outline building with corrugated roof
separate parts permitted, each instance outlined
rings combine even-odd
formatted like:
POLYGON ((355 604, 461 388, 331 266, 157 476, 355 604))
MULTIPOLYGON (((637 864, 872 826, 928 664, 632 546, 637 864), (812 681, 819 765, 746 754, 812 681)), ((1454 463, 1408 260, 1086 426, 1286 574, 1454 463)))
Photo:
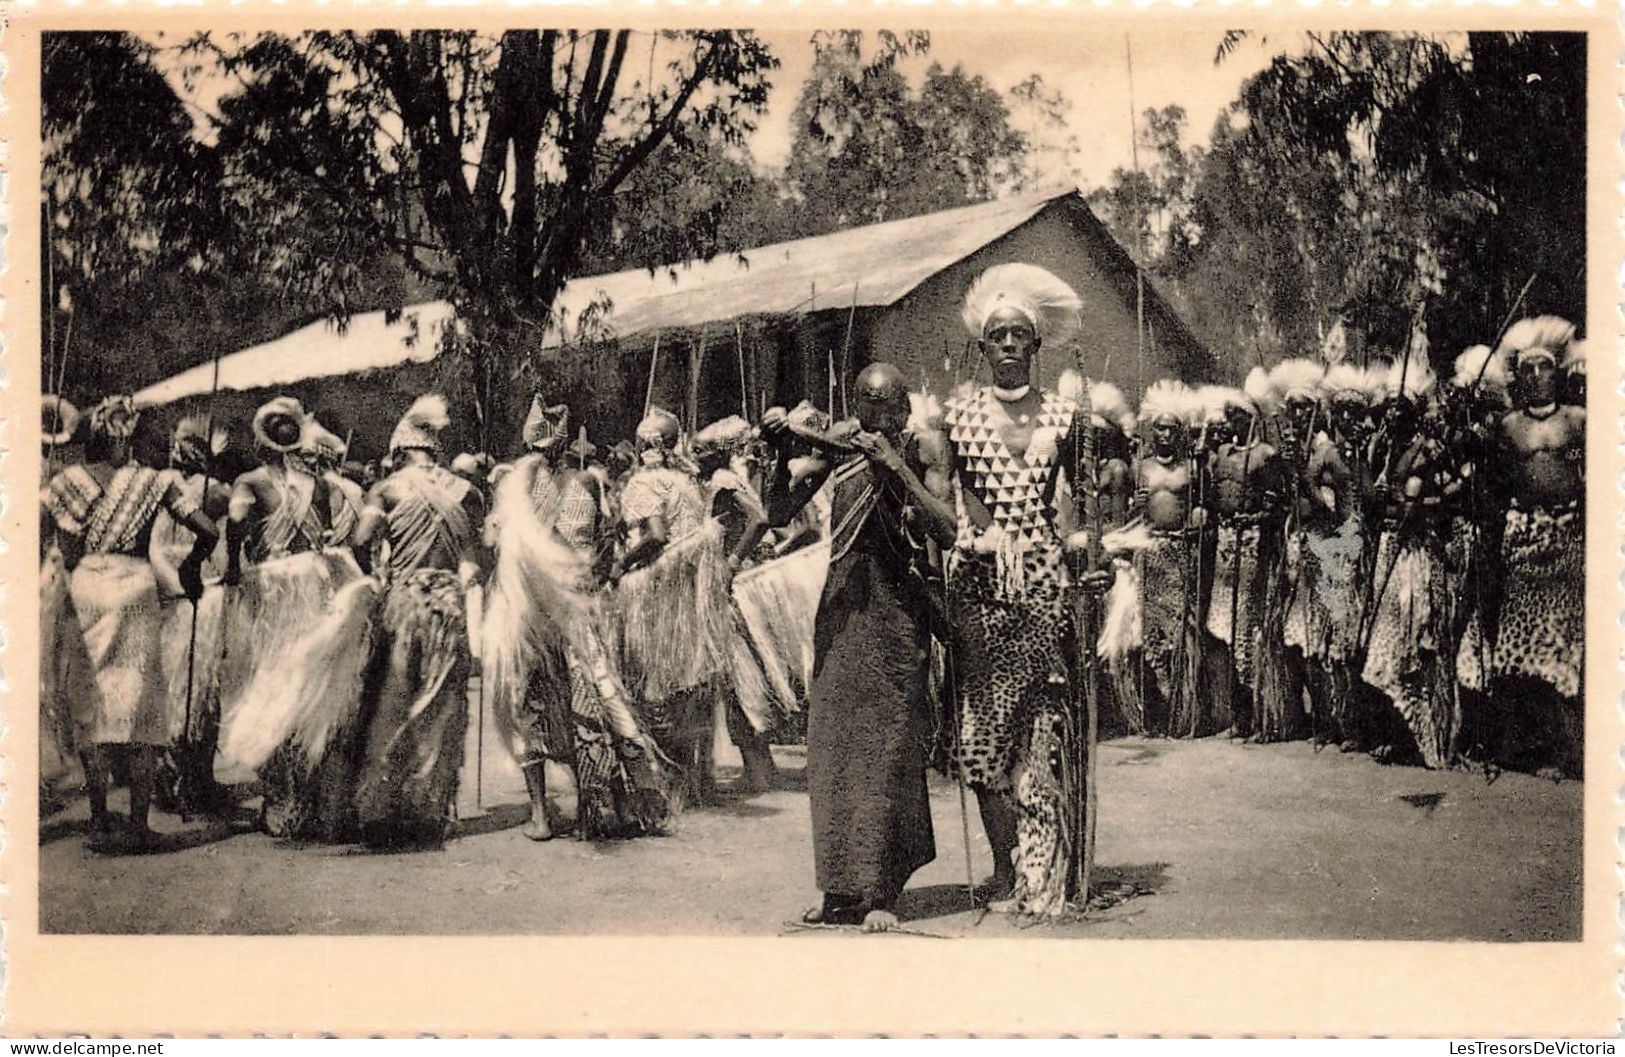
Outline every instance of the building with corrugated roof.
MULTIPOLYGON (((1079 350, 1087 374, 1116 382, 1133 401, 1148 382, 1171 373, 1198 382, 1216 375, 1214 360, 1075 191, 1006 199, 746 250, 708 260, 580 278, 569 283, 554 306, 565 327, 549 331, 543 358, 590 356, 602 381, 592 407, 575 409, 597 440, 625 437, 650 401, 699 424, 742 410, 754 420, 766 406, 809 400, 842 413, 841 383, 870 361, 891 360, 915 383, 940 393, 985 373, 960 323, 959 303, 973 279, 991 265, 1021 260, 1047 267, 1072 285, 1084 299, 1085 324, 1079 350), (570 321, 594 320, 586 330, 570 321)), ((217 414, 239 420, 275 393, 295 394, 335 432, 354 434, 358 452, 374 455, 413 396, 444 385, 437 328, 454 324, 450 306, 438 302, 353 317, 343 331, 324 321, 220 359, 217 414)), ((213 388, 214 365, 204 363, 139 392, 138 404, 195 410, 213 388)), ((1040 378, 1050 384, 1073 361, 1073 351, 1045 349, 1040 357, 1040 378)), ((502 393, 505 406, 495 417, 512 421, 529 401, 529 391, 502 393)), ((471 447, 472 409, 463 410, 456 442, 471 447)), ((497 437, 488 443, 499 454, 515 446, 497 437)), ((545 375, 536 384, 554 400, 545 375)))

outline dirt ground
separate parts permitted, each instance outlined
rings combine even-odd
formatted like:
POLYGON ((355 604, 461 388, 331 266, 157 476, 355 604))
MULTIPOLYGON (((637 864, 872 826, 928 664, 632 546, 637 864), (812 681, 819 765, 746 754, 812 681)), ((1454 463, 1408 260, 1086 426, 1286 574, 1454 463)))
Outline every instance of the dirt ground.
MULTIPOLYGON (((1212 739, 1190 742, 1129 738, 1102 745, 1098 857, 1101 880, 1138 894, 1080 923, 1024 929, 999 916, 976 920, 965 897, 966 859, 957 786, 932 778, 937 860, 915 875, 899 909, 909 928, 947 936, 1069 936, 1184 938, 1353 938, 1542 941, 1580 938, 1582 787, 1511 773, 1489 783, 1480 774, 1381 766, 1366 757, 1314 750, 1304 742, 1259 747, 1212 739)), ((62 933, 342 934, 622 934, 775 935, 815 899, 802 750, 779 747, 780 788, 754 797, 728 791, 739 770, 731 749, 721 751, 724 802, 682 815, 669 837, 597 844, 561 839, 538 845, 523 838, 524 782, 486 727, 481 806, 475 806, 474 728, 459 809, 463 834, 441 851, 371 855, 350 847, 288 847, 252 830, 252 801, 230 825, 154 813, 168 851, 136 858, 104 858, 84 848, 87 808, 82 800, 44 821, 41 840, 41 930, 62 933)), ((970 801, 971 871, 980 882, 993 868, 970 801)))

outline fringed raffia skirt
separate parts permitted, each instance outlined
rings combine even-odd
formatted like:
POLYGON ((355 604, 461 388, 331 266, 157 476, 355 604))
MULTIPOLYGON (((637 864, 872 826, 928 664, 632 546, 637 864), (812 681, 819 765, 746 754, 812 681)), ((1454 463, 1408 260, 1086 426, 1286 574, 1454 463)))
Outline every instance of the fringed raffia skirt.
POLYGON ((253 766, 234 766, 235 760, 223 750, 248 734, 251 728, 264 729, 280 726, 288 717, 267 714, 263 693, 249 690, 256 677, 276 682, 276 668, 292 654, 292 645, 305 639, 324 616, 327 606, 339 588, 362 577, 353 557, 347 552, 310 552, 273 559, 248 568, 241 583, 226 589, 222 655, 218 672, 222 757, 217 763, 217 779, 228 784, 253 781, 253 766))
POLYGON ((356 808, 363 839, 372 845, 415 844, 442 840, 455 798, 468 718, 467 681, 469 659, 463 593, 454 572, 422 568, 390 583, 382 608, 364 700, 368 715, 363 761, 357 781, 356 808))
POLYGON ((93 720, 88 733, 90 742, 97 745, 120 744, 163 746, 168 740, 165 684, 160 657, 160 613, 155 574, 148 560, 120 555, 95 554, 84 557, 70 576, 69 590, 98 692, 93 720))
POLYGON ((704 797, 709 783, 713 734, 732 681, 740 628, 730 596, 730 572, 722 550, 720 528, 712 521, 677 542, 673 542, 654 564, 624 576, 615 592, 622 678, 661 749, 684 773, 688 799, 704 797))
POLYGON ((1525 677, 1546 683, 1565 699, 1580 700, 1583 683, 1584 650, 1585 552, 1583 511, 1508 510, 1501 549, 1503 585, 1497 635, 1492 648, 1485 648, 1482 620, 1475 616, 1457 652, 1457 669, 1462 685, 1473 690, 1485 689, 1486 658, 1490 679, 1525 677))
POLYGON ((1448 585, 1444 562, 1434 543, 1421 539, 1401 539, 1386 531, 1379 541, 1376 565, 1376 595, 1370 630, 1371 637, 1361 678, 1391 699, 1413 735, 1426 765, 1433 769, 1451 765, 1460 718, 1455 682, 1448 659, 1448 608, 1443 601, 1448 585))
POLYGON ((813 641, 817 610, 827 576, 830 551, 828 541, 821 541, 742 572, 734 580, 733 592, 740 613, 753 642, 778 709, 783 714, 795 713, 810 684, 813 661, 813 641))

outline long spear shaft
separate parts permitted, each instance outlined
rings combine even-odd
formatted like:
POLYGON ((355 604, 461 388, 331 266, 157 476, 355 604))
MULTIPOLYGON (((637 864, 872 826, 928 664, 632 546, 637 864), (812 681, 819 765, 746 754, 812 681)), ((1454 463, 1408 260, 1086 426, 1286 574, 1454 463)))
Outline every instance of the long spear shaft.
MULTIPOLYGON (((1079 631, 1074 644, 1076 657, 1081 661, 1082 695, 1075 682, 1071 689, 1072 706, 1071 771, 1074 777, 1071 810, 1072 827, 1071 846, 1073 850, 1077 905, 1087 912, 1093 870, 1098 800, 1096 767, 1098 728, 1097 602, 1078 584, 1075 589, 1075 618, 1079 631), (1076 786, 1081 778, 1081 804, 1076 786), (1077 730, 1081 718, 1083 731, 1077 730)), ((1089 554, 1073 559, 1075 579, 1099 566, 1103 517, 1092 419, 1092 401, 1085 375, 1081 405, 1075 410, 1072 425, 1073 464, 1070 468, 1075 495, 1093 502, 1089 554)), ((1081 349, 1077 354, 1077 365, 1081 376, 1083 367, 1081 349)))
POLYGON ((647 415, 652 404, 652 400, 659 359, 661 332, 657 331, 655 336, 646 388, 646 397, 642 414, 647 415))
POLYGON ((1539 270, 1535 270, 1525 283, 1502 322, 1493 341, 1490 345, 1491 356, 1486 357, 1480 368, 1471 388, 1476 389, 1480 383, 1488 364, 1500 342, 1504 338, 1527 294, 1539 274, 1539 270))
MULTIPOLYGON (((187 677, 182 741, 187 762, 181 773, 180 782, 181 817, 183 822, 191 822, 187 806, 189 790, 187 776, 190 772, 192 741, 192 724, 197 636, 202 597, 201 591, 197 599, 193 599, 187 654, 187 677)), ((209 504, 209 493, 212 482, 214 453, 213 446, 215 405, 218 392, 221 355, 220 348, 216 343, 213 355, 212 378, 204 436, 205 457, 203 483, 199 507, 206 515, 209 504)))

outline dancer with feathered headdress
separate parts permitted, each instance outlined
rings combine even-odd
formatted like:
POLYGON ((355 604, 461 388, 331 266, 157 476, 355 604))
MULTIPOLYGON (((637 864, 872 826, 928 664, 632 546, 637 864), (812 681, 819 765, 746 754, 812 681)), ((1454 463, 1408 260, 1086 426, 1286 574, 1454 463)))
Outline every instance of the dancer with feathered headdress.
MULTIPOLYGON (((1135 702, 1141 727, 1146 733, 1185 736, 1212 732, 1201 727, 1196 689, 1201 656, 1199 631, 1201 531, 1206 512, 1197 501, 1199 472, 1192 455, 1191 427, 1199 423, 1204 410, 1195 393, 1181 382, 1164 379, 1151 384, 1142 398, 1137 421, 1148 442, 1134 469, 1133 519, 1144 523, 1151 537, 1147 546, 1137 549, 1132 584, 1136 591, 1137 620, 1131 623, 1108 621, 1108 626, 1140 627, 1139 642, 1113 644, 1105 654, 1121 701, 1135 702)), ((1121 578, 1112 588, 1114 599, 1128 590, 1121 578)), ((1108 609, 1121 612, 1122 604, 1112 604, 1108 609)))
POLYGON ((680 449, 681 430, 675 415, 653 407, 636 429, 639 465, 626 482, 619 501, 626 542, 615 600, 622 647, 623 673, 658 742, 677 767, 681 783, 674 804, 710 800, 715 792, 713 730, 728 689, 738 635, 729 596, 731 578, 719 523, 709 518, 705 498, 680 449))
POLYGON ((536 396, 522 431, 527 454, 502 471, 486 531, 497 555, 482 632, 482 663, 500 735, 522 768, 531 802, 531 818, 522 832, 535 841, 553 836, 553 817, 574 794, 577 834, 584 839, 658 831, 669 815, 659 753, 636 706, 627 693, 608 642, 613 642, 613 613, 604 589, 614 552, 614 519, 605 482, 590 470, 570 466, 564 452, 570 414, 565 404, 547 406, 536 396))
MULTIPOLYGON (((795 709, 796 701, 788 680, 788 658, 775 652, 773 637, 752 635, 752 628, 768 622, 760 611, 753 625, 742 606, 737 578, 729 586, 736 626, 731 639, 729 669, 731 684, 724 705, 724 722, 730 739, 742 756, 744 786, 753 793, 771 790, 776 770, 768 738, 780 719, 795 709)), ((752 439, 748 421, 732 414, 696 432, 691 447, 705 495, 708 517, 720 527, 722 547, 730 570, 737 574, 751 559, 769 524, 765 507, 749 479, 743 456, 752 439)), ((747 595, 753 602, 761 600, 762 592, 747 595)))
MULTIPOLYGON (((1098 540, 1065 536, 1056 499, 1064 477, 1082 512, 1094 501, 1093 480, 1073 480, 1077 444, 1089 425, 1073 419, 1088 412, 1074 401, 1034 388, 1030 377, 1043 349, 1065 350, 1080 328, 1080 299, 1064 281, 1032 264, 1006 264, 990 268, 972 284, 964 303, 962 319, 992 369, 993 384, 948 400, 944 414, 958 525, 948 576, 960 710, 954 756, 959 772, 976 793, 995 858, 995 883, 1011 888, 1011 898, 992 904, 995 909, 1044 916, 1064 914, 1069 898, 1070 862, 1084 850, 1067 846, 1086 826, 1074 825, 1083 776, 1054 768, 1068 736, 1081 738, 1083 717, 1073 716, 1062 687, 1073 677, 1067 643, 1072 633, 1064 546, 1098 549, 1098 540)), ((1085 573, 1083 590, 1102 591, 1112 578, 1110 571, 1085 573)))
MULTIPOLYGON (((353 780, 355 822, 362 842, 374 847, 435 845, 445 838, 452 820, 468 717, 467 685, 469 662, 465 601, 469 586, 483 578, 478 549, 485 505, 478 489, 442 465, 441 433, 451 424, 446 400, 432 393, 415 401, 390 435, 389 452, 397 468, 369 493, 353 541, 358 561, 371 570, 373 548, 387 543, 387 561, 378 574, 383 596, 372 604, 371 640, 355 715, 317 716, 315 723, 301 723, 297 736, 315 762, 356 733, 360 750, 353 780)), ((329 619, 346 620, 348 598, 336 599, 329 619)))
POLYGON ((253 438, 263 464, 235 478, 228 507, 223 656, 218 673, 221 725, 216 777, 229 784, 259 779, 264 793, 260 814, 261 828, 276 837, 347 840, 344 812, 324 802, 323 785, 331 787, 326 797, 343 807, 343 780, 325 782, 311 773, 302 750, 290 740, 301 709, 344 710, 354 686, 335 685, 316 699, 285 692, 291 681, 282 678, 290 658, 302 658, 301 643, 326 617, 329 604, 340 591, 364 579, 349 549, 330 546, 331 508, 321 500, 320 476, 308 458, 307 439, 316 422, 296 398, 280 396, 261 406, 252 420, 253 438))
POLYGON ((1272 685, 1277 658, 1265 633, 1270 573, 1280 545, 1284 470, 1274 445, 1264 438, 1264 416, 1272 396, 1266 371, 1255 368, 1243 390, 1227 390, 1224 401, 1228 440, 1220 445, 1210 464, 1211 483, 1209 508, 1217 525, 1213 583, 1205 623, 1206 631, 1223 649, 1226 661, 1209 691, 1222 701, 1228 696, 1232 736, 1271 739, 1287 735, 1287 715, 1260 691, 1272 685))
POLYGON ((168 742, 165 684, 160 659, 161 617, 157 578, 149 557, 153 524, 161 508, 194 532, 193 545, 177 569, 183 591, 194 599, 202 592, 202 564, 218 540, 216 527, 185 494, 177 474, 141 466, 132 460, 131 441, 139 414, 128 396, 104 399, 89 415, 90 437, 85 449, 86 462, 67 466, 49 479, 41 503, 61 554, 83 654, 94 677, 94 696, 71 711, 83 720, 78 743, 86 748, 85 773, 90 800, 94 843, 108 850, 146 850, 156 842, 147 819, 157 751, 168 742), (106 779, 115 753, 129 764, 130 810, 124 845, 114 845, 106 801, 106 779))
POLYGON ((1381 520, 1376 552, 1374 589, 1366 622, 1363 680, 1386 697, 1392 710, 1377 714, 1378 746, 1372 751, 1380 759, 1401 759, 1417 752, 1428 767, 1445 767, 1454 762, 1460 719, 1453 668, 1454 644, 1443 531, 1451 472, 1443 440, 1443 417, 1433 395, 1436 379, 1428 361, 1414 348, 1389 368, 1388 391, 1391 395, 1384 430, 1388 447, 1373 488, 1376 511, 1381 520), (1403 729, 1392 721, 1395 714, 1403 721, 1403 729))

